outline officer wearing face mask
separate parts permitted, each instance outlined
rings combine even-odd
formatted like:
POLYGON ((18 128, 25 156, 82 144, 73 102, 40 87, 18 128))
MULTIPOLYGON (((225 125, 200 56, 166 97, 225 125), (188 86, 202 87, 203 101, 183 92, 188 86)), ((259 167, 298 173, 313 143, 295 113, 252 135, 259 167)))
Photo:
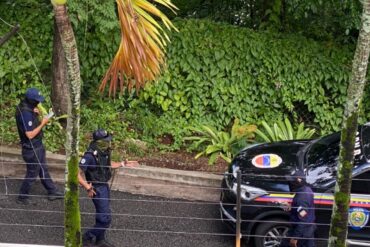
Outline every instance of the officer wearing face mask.
POLYGON ((283 247, 315 247, 314 234, 316 228, 315 224, 315 215, 314 194, 311 188, 307 184, 305 178, 304 172, 300 170, 296 170, 290 175, 286 177, 289 183, 290 191, 295 193, 292 203, 285 209, 290 212, 290 219, 291 227, 287 234, 287 238, 283 239, 283 240, 280 246, 283 247))
POLYGON ((42 141, 43 137, 43 128, 48 122, 51 115, 45 117, 39 122, 39 113, 37 106, 39 103, 44 101, 44 98, 36 88, 30 88, 25 92, 25 97, 19 104, 16 109, 16 122, 22 148, 22 156, 27 166, 26 174, 20 189, 19 195, 16 202, 20 204, 26 205, 30 204, 29 195, 32 185, 39 175, 42 184, 48 192, 48 199, 50 200, 63 199, 63 193, 58 191, 49 174, 45 156, 46 152, 42 141))
POLYGON ((84 247, 92 246, 107 247, 113 247, 115 246, 107 241, 105 235, 106 229, 109 228, 111 221, 110 198, 110 191, 108 183, 112 175, 111 168, 130 167, 134 167, 138 165, 138 161, 127 161, 117 162, 111 161, 111 148, 110 148, 112 137, 105 129, 99 129, 93 132, 93 139, 83 156, 80 162, 80 172, 78 175, 79 184, 86 189, 88 195, 92 200, 94 204, 96 212, 95 219, 95 226, 85 232, 82 239, 84 247))

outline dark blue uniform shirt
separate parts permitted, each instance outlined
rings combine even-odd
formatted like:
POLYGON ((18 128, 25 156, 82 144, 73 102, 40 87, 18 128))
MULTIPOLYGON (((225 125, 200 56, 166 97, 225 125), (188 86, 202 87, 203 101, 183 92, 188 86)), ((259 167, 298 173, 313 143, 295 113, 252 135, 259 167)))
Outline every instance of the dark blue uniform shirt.
POLYGON ((38 127, 40 123, 38 119, 38 114, 34 112, 32 106, 29 105, 24 103, 23 107, 21 105, 17 107, 17 111, 21 112, 19 113, 21 114, 16 114, 16 118, 17 126, 21 143, 26 145, 30 148, 38 147, 42 145, 42 138, 43 134, 42 130, 31 140, 26 137, 25 132, 31 131, 38 127))
POLYGON ((312 190, 309 186, 303 186, 295 191, 295 195, 292 202, 290 216, 290 221, 293 225, 292 237, 301 237, 305 234, 303 233, 309 228, 313 225, 308 223, 315 223, 315 211, 314 198, 314 194, 312 190), (302 218, 301 214, 304 210, 306 213, 302 218), (298 224, 293 224, 297 222, 298 224), (300 225, 299 223, 304 223, 300 225))
POLYGON ((93 169, 97 167, 97 161, 95 157, 94 157, 92 153, 85 153, 81 160, 80 161, 79 166, 85 173, 88 168, 93 168, 93 169))

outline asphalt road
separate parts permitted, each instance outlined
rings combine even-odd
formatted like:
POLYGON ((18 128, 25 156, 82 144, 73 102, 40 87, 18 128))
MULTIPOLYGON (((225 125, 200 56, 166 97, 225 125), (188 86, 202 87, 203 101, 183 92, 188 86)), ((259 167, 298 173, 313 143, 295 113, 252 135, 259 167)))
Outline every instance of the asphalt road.
MULTIPOLYGON (((219 219, 219 211, 217 203, 195 202, 129 194, 120 192, 112 191, 111 198, 111 205, 113 216, 112 225, 107 235, 111 242, 118 247, 137 247, 141 246, 162 247, 209 247, 218 247, 235 246, 235 239, 219 219)), ((46 192, 38 181, 34 186, 32 192, 32 201, 37 205, 23 206, 15 203, 20 181, 6 179, 0 179, 0 243, 14 243, 56 245, 63 245, 63 200, 49 202, 46 197, 46 192)), ((94 225, 94 208, 90 199, 86 198, 86 194, 82 191, 80 201, 83 228, 94 225)))

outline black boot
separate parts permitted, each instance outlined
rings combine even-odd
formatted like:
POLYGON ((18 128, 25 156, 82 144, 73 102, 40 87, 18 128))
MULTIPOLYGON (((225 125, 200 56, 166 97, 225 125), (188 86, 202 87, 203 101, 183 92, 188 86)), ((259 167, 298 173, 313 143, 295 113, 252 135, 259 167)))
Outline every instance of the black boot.
POLYGON ((90 237, 89 235, 85 233, 82 238, 82 246, 85 247, 94 247, 97 246, 93 243, 95 242, 94 239, 95 238, 90 237))
POLYGON ((58 191, 54 191, 56 192, 50 193, 48 195, 48 199, 49 201, 53 201, 59 199, 63 199, 64 197, 64 193, 58 191))

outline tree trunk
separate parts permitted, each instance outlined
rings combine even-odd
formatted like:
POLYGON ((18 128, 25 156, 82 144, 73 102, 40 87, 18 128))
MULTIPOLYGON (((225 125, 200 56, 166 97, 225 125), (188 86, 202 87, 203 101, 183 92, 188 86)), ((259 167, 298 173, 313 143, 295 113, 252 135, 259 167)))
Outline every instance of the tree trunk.
POLYGON ((16 26, 14 26, 10 32, 6 34, 2 37, 0 37, 0 47, 4 44, 13 36, 18 32, 20 27, 19 28, 19 24, 16 24, 16 26))
POLYGON ((348 214, 352 176, 352 172, 354 156, 354 148, 355 140, 358 124, 358 117, 359 105, 363 96, 370 48, 370 0, 364 0, 363 6, 362 23, 362 27, 360 31, 352 67, 352 74, 347 93, 347 100, 345 108, 342 127, 340 148, 339 161, 337 176, 337 182, 335 188, 333 209, 330 228, 329 247, 342 247, 346 246, 346 241, 348 230, 348 214))
MULTIPOLYGON (((52 67, 52 80, 51 97, 53 109, 57 116, 63 115, 68 113, 68 107, 69 97, 67 75, 67 67, 65 57, 61 40, 58 28, 56 23, 54 20, 54 37, 53 44, 52 67)), ((60 121, 64 128, 66 128, 66 119, 61 119, 60 121)))
POLYGON ((79 198, 78 181, 77 177, 78 173, 78 162, 79 158, 78 154, 80 110, 80 71, 78 55, 76 43, 72 27, 68 17, 67 10, 65 5, 55 5, 54 8, 55 19, 59 32, 66 60, 68 84, 68 90, 70 94, 70 100, 68 104, 67 135, 65 148, 66 147, 67 162, 66 167, 66 182, 65 189, 66 193, 64 202, 65 206, 65 247, 74 247, 81 246, 81 224, 79 206, 79 198))

